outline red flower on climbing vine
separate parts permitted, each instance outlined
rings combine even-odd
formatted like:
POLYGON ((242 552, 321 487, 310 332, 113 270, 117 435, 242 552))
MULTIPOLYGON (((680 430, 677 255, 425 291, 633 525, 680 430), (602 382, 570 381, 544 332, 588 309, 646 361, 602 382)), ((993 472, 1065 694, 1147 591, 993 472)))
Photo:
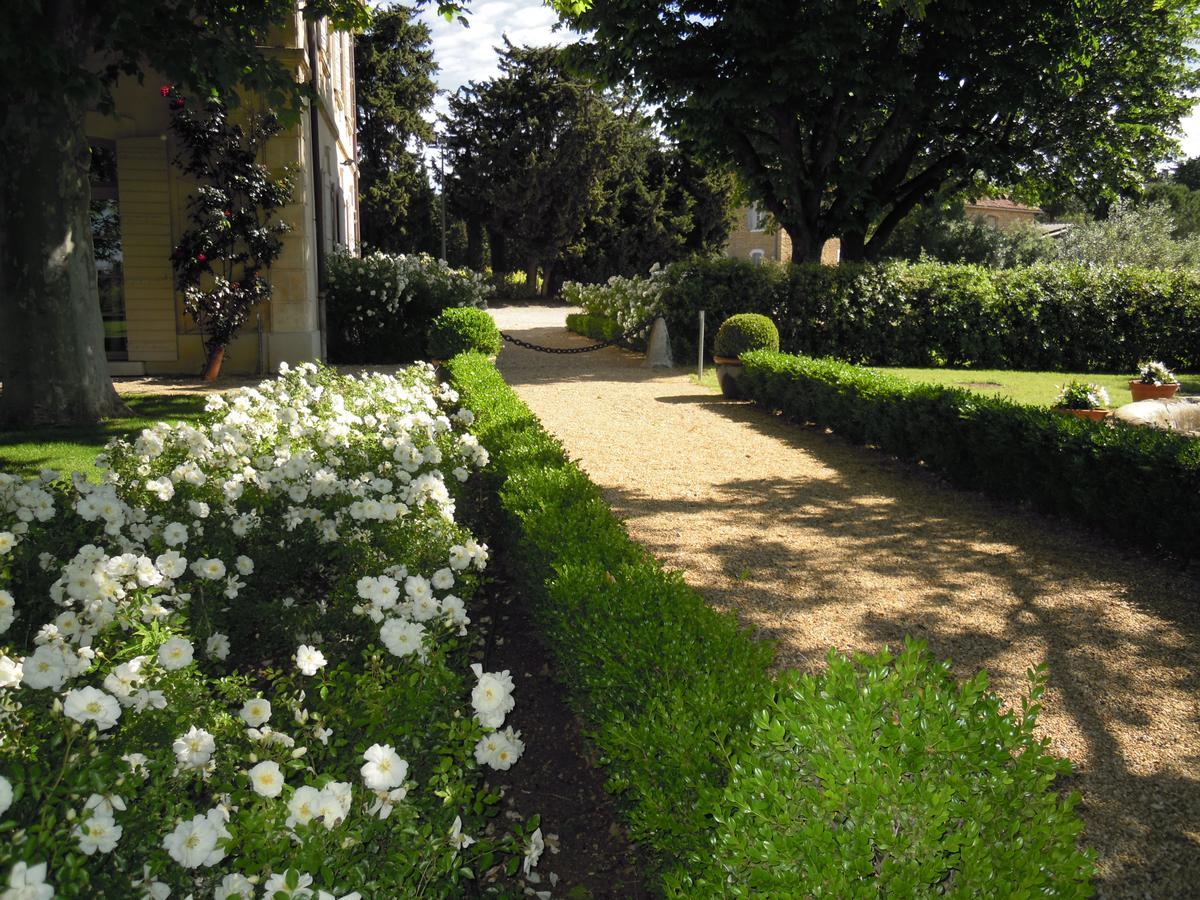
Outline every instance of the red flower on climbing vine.
POLYGON ((207 260, 207 256, 203 253, 198 253, 195 258, 198 263, 202 263, 207 260))
POLYGON ((172 89, 170 85, 165 84, 160 87, 160 95, 165 98, 169 96, 172 89))

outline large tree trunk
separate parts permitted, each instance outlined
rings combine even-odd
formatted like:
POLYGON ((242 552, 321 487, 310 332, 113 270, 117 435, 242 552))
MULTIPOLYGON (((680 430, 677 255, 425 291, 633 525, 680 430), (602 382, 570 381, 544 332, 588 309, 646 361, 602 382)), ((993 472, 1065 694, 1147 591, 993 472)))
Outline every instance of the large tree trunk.
POLYGON ((840 258, 845 261, 863 261, 866 257, 866 243, 865 236, 861 231, 848 231, 842 233, 840 247, 840 258))
POLYGON ((539 261, 535 258, 527 260, 525 268, 526 278, 526 290, 531 293, 536 293, 538 288, 538 283, 539 261))
MULTIPOLYGON (((0 382, 0 426, 93 423, 104 417, 130 414, 114 390, 107 368, 90 222, 89 151, 84 129, 84 108, 65 97, 46 90, 44 96, 6 97, 12 105, 3 120, 0 148, 5 157, 0 175, 0 382)), ((50 31, 46 39, 71 39, 50 31)))
POLYGON ((484 256, 483 227, 481 222, 476 219, 468 219, 466 223, 466 235, 467 239, 466 254, 467 267, 475 271, 482 271, 484 267, 484 256))
POLYGON ((497 229, 487 229, 488 241, 490 252, 492 272, 494 276, 504 276, 509 274, 509 269, 506 236, 497 229))

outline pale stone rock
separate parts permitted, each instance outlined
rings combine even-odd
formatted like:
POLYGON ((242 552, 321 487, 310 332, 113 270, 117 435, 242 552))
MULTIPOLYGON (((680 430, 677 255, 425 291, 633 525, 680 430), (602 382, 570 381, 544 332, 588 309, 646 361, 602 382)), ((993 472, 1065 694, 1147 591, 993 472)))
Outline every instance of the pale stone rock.
POLYGON ((655 321, 651 331, 647 347, 645 360, 642 366, 651 367, 673 367, 673 359, 665 320, 660 316, 655 321))
POLYGON ((1195 434, 1200 434, 1200 397, 1177 397, 1168 399, 1152 399, 1126 404, 1116 410, 1114 418, 1127 424, 1144 426, 1195 434))

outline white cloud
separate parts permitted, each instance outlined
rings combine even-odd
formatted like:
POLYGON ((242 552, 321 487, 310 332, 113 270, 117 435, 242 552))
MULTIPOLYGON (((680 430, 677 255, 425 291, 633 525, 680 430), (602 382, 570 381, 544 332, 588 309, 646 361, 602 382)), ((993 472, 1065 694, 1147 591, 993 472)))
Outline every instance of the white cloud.
MULTIPOLYGON (((483 81, 498 74, 498 57, 495 48, 503 46, 505 35, 513 44, 534 46, 559 45, 576 40, 575 36, 566 30, 554 31, 558 15, 540 0, 486 0, 469 5, 466 15, 470 27, 465 27, 456 20, 448 22, 437 14, 436 3, 423 7, 418 17, 430 27, 435 58, 440 68, 437 77, 438 87, 450 94, 469 81, 483 81)), ((447 108, 446 95, 439 95, 435 104, 437 112, 444 113, 447 108)))

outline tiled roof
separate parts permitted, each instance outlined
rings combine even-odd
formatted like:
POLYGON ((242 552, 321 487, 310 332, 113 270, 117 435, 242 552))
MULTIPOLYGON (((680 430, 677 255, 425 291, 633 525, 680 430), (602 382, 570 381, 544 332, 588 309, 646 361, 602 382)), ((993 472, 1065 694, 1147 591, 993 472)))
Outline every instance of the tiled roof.
POLYGON ((1006 210, 1037 213, 1043 211, 1038 207, 1032 207, 1017 203, 1007 198, 985 198, 966 203, 967 208, 1006 210))

